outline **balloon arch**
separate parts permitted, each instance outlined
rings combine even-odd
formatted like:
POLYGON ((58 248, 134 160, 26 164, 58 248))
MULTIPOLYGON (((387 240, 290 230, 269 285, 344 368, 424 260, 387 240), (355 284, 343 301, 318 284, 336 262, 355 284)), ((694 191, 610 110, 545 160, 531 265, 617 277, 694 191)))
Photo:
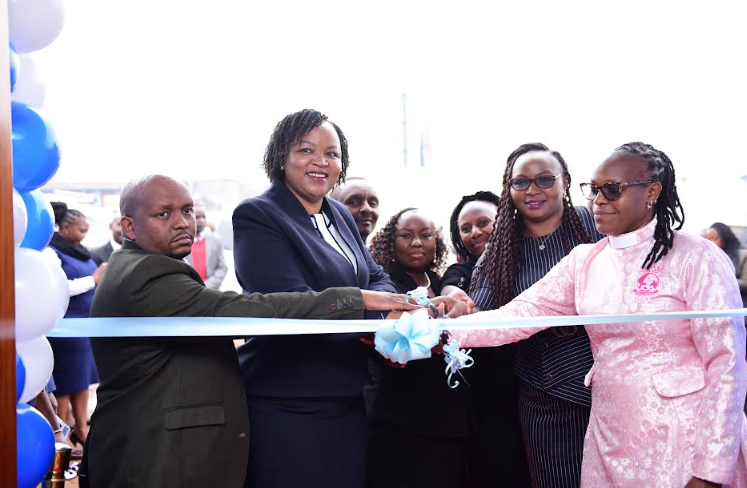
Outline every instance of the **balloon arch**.
MULTIPOLYGON (((3 263, 14 263, 14 283, 4 280, 0 284, 3 294, 15 296, 14 303, 0 305, 0 319, 16 316, 14 334, 4 328, 6 324, 0 321, 0 341, 15 340, 15 348, 16 452, 16 477, 10 469, 0 473, 0 486, 32 487, 37 485, 50 468, 55 448, 52 428, 41 413, 27 404, 45 388, 51 376, 54 360, 51 347, 45 336, 65 314, 69 299, 67 279, 60 267, 43 256, 41 251, 49 242, 54 230, 54 217, 50 204, 40 190, 57 172, 60 162, 60 152, 54 131, 43 115, 44 87, 29 53, 45 48, 58 37, 64 22, 64 8, 62 0, 0 0, 0 8, 4 13, 7 2, 7 24, 3 18, 1 31, 8 35, 9 91, 5 92, 0 113, 7 128, 6 115, 10 115, 11 134, 0 133, 0 149, 10 142, 12 162, 7 165, 7 153, 0 153, 0 196, 3 200, 0 219, 8 223, 12 217, 12 250, 7 245, 10 239, 0 242, 0 255, 13 252, 13 260, 3 259, 3 263), (4 185, 12 178, 12 190, 4 185)), ((12 371, 12 359, 0 356, 2 367, 12 371)), ((11 394, 4 379, 1 393, 4 397, 11 394)), ((0 279, 11 276, 10 270, 2 270, 0 279)), ((4 435, 3 443, 11 443, 11 439, 4 435)), ((9 417, 2 413, 3 423, 9 417)))

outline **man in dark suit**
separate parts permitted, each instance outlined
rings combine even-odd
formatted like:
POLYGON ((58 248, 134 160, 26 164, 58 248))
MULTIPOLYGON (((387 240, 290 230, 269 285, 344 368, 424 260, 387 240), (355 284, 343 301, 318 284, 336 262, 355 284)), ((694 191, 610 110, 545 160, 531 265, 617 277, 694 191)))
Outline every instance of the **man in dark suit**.
MULTIPOLYGON (((230 338, 94 338, 92 344, 101 381, 86 450, 85 468, 89 487, 241 487, 244 481, 249 447, 247 406, 235 348, 230 338)), ((401 295, 363 291, 355 288, 337 288, 318 293, 289 293, 241 295, 207 288, 195 270, 182 259, 190 252, 195 233, 192 196, 183 184, 165 176, 152 176, 126 185, 121 198, 122 229, 126 239, 121 250, 113 255, 97 288, 90 317, 207 316, 226 316, 349 319, 363 317, 364 307, 372 310, 409 309, 401 295)))
POLYGON ((90 250, 90 254, 96 265, 100 265, 104 262, 107 262, 114 251, 120 249, 123 241, 120 218, 120 216, 115 216, 109 226, 112 234, 110 241, 99 247, 90 250))

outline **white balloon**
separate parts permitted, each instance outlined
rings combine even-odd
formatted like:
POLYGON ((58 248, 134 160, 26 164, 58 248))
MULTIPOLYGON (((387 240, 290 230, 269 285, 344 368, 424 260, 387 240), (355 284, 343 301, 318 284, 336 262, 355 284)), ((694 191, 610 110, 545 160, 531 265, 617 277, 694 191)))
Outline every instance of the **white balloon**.
POLYGON ((46 257, 39 251, 19 247, 15 252, 15 300, 16 340, 22 342, 37 338, 44 335, 54 327, 64 315, 69 303, 69 290, 67 278, 59 264, 46 257))
POLYGON ((21 395, 20 402, 25 403, 31 400, 37 396, 47 384, 52 375, 54 363, 54 357, 52 349, 46 337, 43 336, 30 341, 17 342, 16 349, 23 363, 26 372, 24 388, 21 395))
POLYGON ((16 86, 10 97, 12 101, 20 102, 35 108, 41 108, 44 103, 46 90, 42 75, 32 59, 29 55, 24 54, 19 56, 20 62, 19 77, 16 86))
POLYGON ((13 189, 13 218, 14 240, 14 244, 16 248, 21 244, 26 233, 28 222, 27 210, 24 202, 20 194, 17 190, 13 189))
POLYGON ((61 0, 8 0, 8 17, 9 39, 17 53, 28 53, 44 48, 53 42, 58 36, 64 24, 64 8, 61 0))

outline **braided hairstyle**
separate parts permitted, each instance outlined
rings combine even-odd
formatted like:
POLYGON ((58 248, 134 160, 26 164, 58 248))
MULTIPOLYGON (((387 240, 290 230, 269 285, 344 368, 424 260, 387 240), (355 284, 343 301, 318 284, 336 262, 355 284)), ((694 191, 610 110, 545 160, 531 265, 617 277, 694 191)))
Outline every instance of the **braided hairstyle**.
POLYGON ((339 127, 334 123, 328 120, 327 116, 313 109, 305 109, 286 116, 278 123, 273 132, 266 148, 262 166, 270 181, 277 179, 284 181, 285 177, 283 166, 286 161, 291 146, 300 142, 307 133, 326 122, 333 126, 340 140, 341 162, 341 170, 338 182, 344 182, 349 162, 348 141, 339 127))
POLYGON ((572 250, 571 236, 579 243, 590 243, 591 238, 574 208, 569 190, 571 178, 566 162, 558 151, 552 151, 542 143, 531 143, 521 145, 509 155, 503 177, 502 188, 495 225, 482 261, 476 272, 470 288, 470 295, 486 284, 490 291, 491 302, 489 308, 498 308, 510 302, 516 295, 516 281, 519 259, 523 250, 523 234, 525 227, 522 216, 517 210, 510 193, 510 182, 514 166, 519 157, 530 152, 546 152, 552 155, 561 165, 566 186, 562 202, 563 212, 560 227, 563 245, 566 254, 572 250))
POLYGON ((453 211, 450 218, 450 232, 451 242, 455 252, 464 262, 477 259, 477 256, 472 255, 464 244, 462 240, 458 223, 459 215, 466 204, 475 201, 479 201, 493 204, 498 208, 500 199, 497 195, 489 191, 479 191, 474 194, 463 196, 453 211))
POLYGON ((655 214, 657 221, 654 233, 654 246, 644 261, 642 268, 650 269, 652 265, 662 259, 673 246, 674 236, 673 230, 680 230, 684 222, 684 211, 677 193, 675 181, 675 172, 672 162, 666 154, 650 145, 640 142, 630 142, 616 148, 615 152, 619 152, 637 156, 647 161, 647 168, 651 175, 651 179, 659 182, 662 187, 661 193, 654 205, 655 214))
POLYGON ((73 209, 69 209, 67 205, 63 202, 50 202, 53 209, 55 219, 55 223, 60 230, 61 230, 64 224, 70 224, 81 218, 85 218, 85 215, 80 211, 73 209))
MULTIPOLYGON (((396 261, 394 255, 394 245, 397 223, 402 215, 410 211, 419 210, 416 208, 408 207, 393 215, 382 229, 376 233, 372 239, 370 249, 373 258, 376 263, 382 266, 389 275, 395 270, 401 269, 401 266, 396 261)), ((430 267, 430 269, 440 275, 446 262, 448 252, 446 244, 439 229, 436 229, 435 236, 435 240, 436 246, 434 260, 430 267)))

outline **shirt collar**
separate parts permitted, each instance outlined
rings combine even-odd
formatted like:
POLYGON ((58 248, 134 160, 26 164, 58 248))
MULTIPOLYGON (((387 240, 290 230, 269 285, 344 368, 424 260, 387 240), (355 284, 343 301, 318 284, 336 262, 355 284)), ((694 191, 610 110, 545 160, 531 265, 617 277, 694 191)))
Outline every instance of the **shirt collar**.
POLYGON ((617 249, 622 249, 634 246, 642 242, 653 239, 655 228, 658 220, 654 218, 648 224, 634 231, 628 233, 615 236, 609 235, 608 238, 610 247, 617 249))
POLYGON ((113 251, 115 251, 119 250, 122 246, 121 244, 116 242, 112 237, 110 240, 110 244, 112 248, 113 251))

